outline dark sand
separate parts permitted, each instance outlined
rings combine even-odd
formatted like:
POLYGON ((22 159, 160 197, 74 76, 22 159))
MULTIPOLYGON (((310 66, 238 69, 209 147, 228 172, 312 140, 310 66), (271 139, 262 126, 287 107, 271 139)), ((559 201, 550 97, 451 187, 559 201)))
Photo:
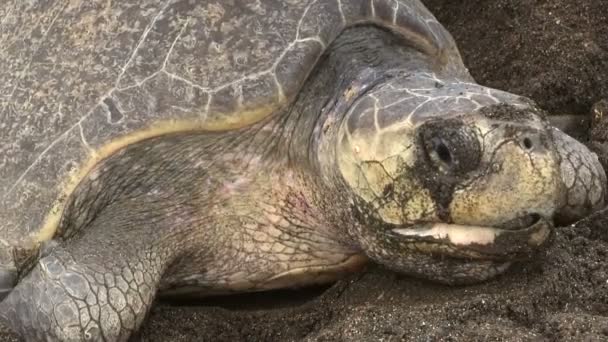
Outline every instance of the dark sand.
MULTIPOLYGON (((155 306, 136 341, 486 341, 608 341, 608 212, 597 214, 572 226, 558 229, 551 246, 532 262, 517 265, 503 276, 483 284, 464 287, 446 287, 405 277, 375 267, 326 289, 276 292, 178 304, 160 303, 155 306)), ((453 34, 472 73, 479 83, 531 97, 552 114, 589 115, 592 105, 602 99, 608 99, 608 2, 604 0, 501 0, 497 1, 479 0, 458 1, 444 0, 425 0, 426 4, 453 34)))

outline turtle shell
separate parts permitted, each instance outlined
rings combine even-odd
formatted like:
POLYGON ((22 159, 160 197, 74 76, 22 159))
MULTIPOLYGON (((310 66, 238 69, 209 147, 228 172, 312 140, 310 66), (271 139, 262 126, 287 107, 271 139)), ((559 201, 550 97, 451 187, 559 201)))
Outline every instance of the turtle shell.
POLYGON ((201 130, 225 130, 241 128, 266 118, 292 102, 319 58, 336 37, 348 26, 369 23, 387 28, 402 36, 405 42, 436 58, 438 69, 466 73, 452 38, 419 1, 405 0, 310 0, 134 1, 34 1, 6 0, 0 6, 0 38, 3 47, 0 53, 0 197, 0 245, 11 247, 35 244, 53 237, 62 213, 64 202, 78 183, 97 162, 125 146, 146 138, 178 131, 201 130))

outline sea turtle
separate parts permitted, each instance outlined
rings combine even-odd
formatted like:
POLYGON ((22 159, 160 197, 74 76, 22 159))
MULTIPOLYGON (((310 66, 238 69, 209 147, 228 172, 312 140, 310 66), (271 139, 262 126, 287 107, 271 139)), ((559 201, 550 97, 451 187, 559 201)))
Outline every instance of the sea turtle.
POLYGON ((554 219, 573 220, 603 206, 606 178, 596 156, 575 140, 551 126, 539 108, 528 98, 477 85, 465 68, 452 37, 418 0, 281 0, 14 1, 0 5, 1 68, 0 243, 0 320, 29 340, 125 340, 140 326, 156 294, 171 296, 257 291, 333 281, 372 260, 398 272, 451 284, 481 281, 504 271, 514 261, 531 256, 549 238, 554 219))

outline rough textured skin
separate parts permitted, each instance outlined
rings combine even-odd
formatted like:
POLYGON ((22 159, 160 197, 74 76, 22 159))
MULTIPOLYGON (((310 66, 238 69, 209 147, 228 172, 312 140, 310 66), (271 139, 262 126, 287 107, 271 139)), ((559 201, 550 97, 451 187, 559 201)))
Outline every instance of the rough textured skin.
MULTIPOLYGON (((5 131, 21 146, 11 153, 22 156, 30 139, 44 145, 44 150, 8 175, 6 197, 0 208, 1 238, 16 250, 35 249, 37 240, 51 239, 37 255, 30 253, 19 266, 21 281, 0 305, 0 319, 30 340, 125 340, 140 326, 156 294, 174 295, 261 290, 326 282, 362 267, 368 257, 397 271, 448 283, 468 283, 486 279, 504 271, 512 260, 530 256, 549 238, 552 216, 566 208, 570 216, 582 216, 604 203, 605 176, 594 155, 551 128, 535 105, 525 98, 475 84, 464 67, 450 36, 418 2, 371 1, 237 2, 222 6, 206 3, 203 8, 179 1, 158 4, 118 74, 97 94, 90 110, 65 112, 66 126, 45 123, 53 132, 16 138, 11 128, 5 131), (254 27, 245 37, 266 37, 246 40, 234 29, 254 27), (20 187, 31 185, 38 196, 28 197, 20 187), (43 226, 42 219, 55 202, 54 210, 43 226), (377 26, 344 27, 366 21, 377 26), (66 184, 71 168, 81 170, 66 184), (573 151, 586 156, 578 161, 572 155, 573 151), (65 147, 72 142, 78 153, 65 147), (26 233, 37 232, 30 242, 26 233)), ((83 18, 83 6, 67 6, 57 19, 83 18)), ((14 121, 40 119, 48 117, 15 114, 14 121)), ((100 80, 82 77, 81 89, 100 80)), ((96 59, 116 62, 103 51, 96 59)), ((74 27, 63 21, 61 33, 74 27)), ((113 8, 108 17, 125 13, 113 8)), ((43 82, 47 74, 32 78, 43 82)))

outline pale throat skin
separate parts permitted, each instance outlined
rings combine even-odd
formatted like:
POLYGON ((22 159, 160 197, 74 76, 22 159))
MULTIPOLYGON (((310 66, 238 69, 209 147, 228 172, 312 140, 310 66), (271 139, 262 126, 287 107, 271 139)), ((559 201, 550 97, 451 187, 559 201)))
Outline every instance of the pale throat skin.
MULTIPOLYGON (((13 323, 20 319, 15 309, 34 297, 42 314, 23 317, 57 317, 59 327, 74 327, 76 334, 113 336, 124 340, 138 328, 157 293, 164 295, 204 295, 237 291, 255 291, 333 281, 364 266, 368 258, 399 272, 450 284, 480 282, 504 271, 512 261, 531 256, 549 238, 554 215, 567 206, 569 219, 584 215, 603 204, 605 177, 596 160, 583 161, 587 172, 567 165, 563 133, 554 131, 529 99, 474 84, 465 73, 443 69, 430 57, 406 45, 390 32, 374 27, 356 27, 345 31, 330 47, 292 105, 263 122, 238 131, 207 133, 178 133, 145 140, 124 149, 103 161, 83 180, 69 200, 56 236, 57 245, 45 251, 35 267, 0 305, 0 316, 13 323), (91 241, 106 244, 107 248, 90 251, 91 241)), ((584 147, 575 143, 567 148, 575 152, 584 147)))

